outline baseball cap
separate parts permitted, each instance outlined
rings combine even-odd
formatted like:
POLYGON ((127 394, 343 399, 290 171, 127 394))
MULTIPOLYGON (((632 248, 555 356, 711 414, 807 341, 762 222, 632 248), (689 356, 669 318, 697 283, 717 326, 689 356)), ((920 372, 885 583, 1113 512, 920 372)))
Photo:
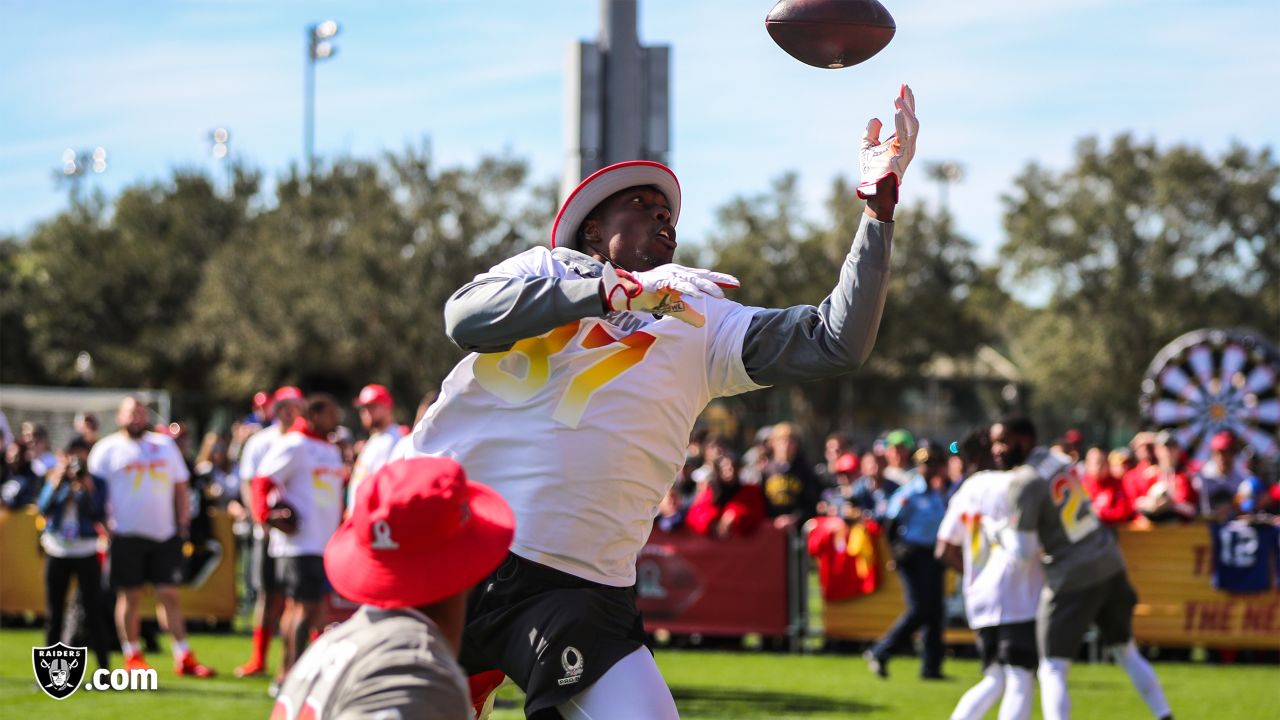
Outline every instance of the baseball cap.
POLYGON ((385 386, 378 384, 368 384, 360 392, 353 404, 357 407, 362 407, 370 405, 384 405, 390 407, 394 405, 394 401, 390 392, 385 386))
POLYGON ((468 480, 462 467, 449 458, 417 457, 390 462, 358 487, 351 514, 330 539, 323 556, 327 576, 337 593, 352 601, 387 608, 424 606, 466 591, 493 571, 505 559, 514 534, 515 518, 509 506, 492 488, 468 480))
POLYGON ((1213 436, 1210 442, 1210 447, 1212 451, 1219 452, 1235 450, 1235 437, 1228 431, 1220 431, 1213 436))
POLYGON ((916 443, 913 435, 908 431, 904 429, 897 429, 890 432, 886 437, 886 444, 889 446, 899 446, 914 447, 916 443))
POLYGON ((850 474, 858 471, 860 464, 859 458, 855 455, 851 453, 846 453, 838 456, 834 469, 836 473, 841 473, 850 474))
POLYGON ((660 163, 643 160, 632 160, 611 165, 595 172, 582 181, 569 195, 557 214, 552 231, 551 248, 562 247, 577 249, 577 233, 581 224, 595 207, 613 194, 631 187, 644 186, 653 186, 663 193, 670 207, 671 225, 677 225, 681 202, 681 193, 678 180, 672 170, 660 163))
POLYGON ((273 406, 279 403, 287 401, 305 401, 305 396, 301 390, 295 386, 282 386, 276 390, 272 396, 271 403, 273 406))

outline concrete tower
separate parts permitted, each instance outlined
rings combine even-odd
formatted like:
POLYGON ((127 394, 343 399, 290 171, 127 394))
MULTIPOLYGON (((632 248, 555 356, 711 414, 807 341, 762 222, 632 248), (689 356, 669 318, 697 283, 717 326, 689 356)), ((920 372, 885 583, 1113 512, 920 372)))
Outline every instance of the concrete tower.
POLYGON ((666 163, 669 149, 669 82, 670 46, 641 46, 638 36, 637 10, 638 0, 601 0, 602 27, 597 42, 576 42, 570 49, 568 61, 565 129, 566 163, 562 185, 562 199, 585 177, 604 166, 625 160, 648 159, 666 163))

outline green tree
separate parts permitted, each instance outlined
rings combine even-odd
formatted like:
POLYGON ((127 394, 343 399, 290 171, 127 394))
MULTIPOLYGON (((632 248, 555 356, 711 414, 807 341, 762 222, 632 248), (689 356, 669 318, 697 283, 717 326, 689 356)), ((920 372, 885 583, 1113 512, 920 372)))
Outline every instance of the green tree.
MULTIPOLYGON (((873 355, 863 369, 844 378, 769 391, 742 399, 743 406, 763 420, 789 415, 820 431, 837 426, 873 422, 866 412, 875 407, 882 423, 898 404, 903 382, 915 380, 924 365, 938 355, 965 357, 994 337, 978 308, 986 308, 998 294, 973 258, 973 242, 954 232, 947 213, 931 213, 922 205, 897 210, 889 292, 873 355), (979 294, 985 302, 972 302, 979 294)), ((709 240, 709 267, 736 275, 743 284, 731 297, 745 304, 772 307, 820 303, 832 289, 862 218, 864 203, 856 197, 853 184, 840 177, 833 182, 826 205, 827 217, 820 222, 803 218, 795 174, 776 179, 768 193, 733 199, 717 211, 720 231, 709 240)))
POLYGON ((245 217, 245 208, 256 189, 256 177, 245 176, 239 188, 246 193, 222 198, 205 175, 179 170, 168 182, 130 185, 111 204, 100 195, 82 200, 74 197, 69 208, 35 228, 17 262, 17 282, 24 289, 22 321, 32 358, 36 358, 44 375, 53 382, 72 383, 88 380, 76 368, 76 356, 86 351, 93 359, 95 385, 162 387, 181 392, 201 387, 206 373, 174 340, 176 330, 189 320, 192 295, 202 276, 204 261, 233 235, 245 217))
POLYGON ((21 270, 25 261, 25 247, 12 237, 0 238, 0 382, 38 384, 45 381, 44 369, 31 351, 32 344, 30 334, 24 321, 25 310, 29 301, 28 278, 21 270))
POLYGON ((1165 150, 1122 134, 1107 147, 1094 138, 1079 143, 1073 166, 1059 173, 1032 164, 1016 180, 1013 192, 1004 197, 1007 240, 1001 249, 1010 285, 1040 289, 1048 294, 1047 305, 1024 314, 1014 325, 1011 340, 1016 358, 1034 383, 1040 411, 1074 421, 1089 417, 1130 427, 1135 423, 1140 380, 1153 355, 1174 337, 1198 327, 1248 325, 1272 334, 1280 330, 1280 168, 1269 149, 1254 151, 1236 146, 1214 159, 1193 148, 1177 146, 1165 150))
POLYGON ((213 365, 214 391, 227 399, 244 397, 255 389, 287 381, 347 393, 367 382, 382 382, 403 395, 401 400, 411 408, 417 394, 437 385, 462 354, 448 340, 443 331, 443 303, 454 290, 502 258, 543 241, 555 206, 551 189, 527 187, 527 165, 509 158, 487 158, 471 168, 436 168, 426 151, 412 150, 380 161, 341 160, 306 184, 296 172, 279 183, 277 206, 258 215, 210 261, 186 341, 213 365))

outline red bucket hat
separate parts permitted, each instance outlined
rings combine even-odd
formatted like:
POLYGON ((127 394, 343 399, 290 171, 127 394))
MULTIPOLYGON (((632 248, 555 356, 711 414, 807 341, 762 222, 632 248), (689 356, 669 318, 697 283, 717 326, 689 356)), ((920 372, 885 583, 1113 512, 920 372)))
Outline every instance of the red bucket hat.
POLYGON ((341 596, 358 603, 388 608, 429 605, 469 589, 493 571, 506 556, 514 534, 514 516, 509 506, 495 491, 479 483, 469 482, 461 466, 448 458, 419 457, 388 463, 358 488, 351 516, 340 526, 325 548, 324 563, 329 581, 341 596))
POLYGON ((681 202, 681 192, 678 180, 671 169, 660 163, 642 160, 634 160, 614 164, 597 171, 586 178, 571 192, 559 211, 552 229, 551 248, 564 247, 577 250, 577 234, 579 227, 593 209, 613 194, 632 187, 643 186, 653 186, 663 193, 670 207, 671 225, 675 227, 679 218, 681 202))

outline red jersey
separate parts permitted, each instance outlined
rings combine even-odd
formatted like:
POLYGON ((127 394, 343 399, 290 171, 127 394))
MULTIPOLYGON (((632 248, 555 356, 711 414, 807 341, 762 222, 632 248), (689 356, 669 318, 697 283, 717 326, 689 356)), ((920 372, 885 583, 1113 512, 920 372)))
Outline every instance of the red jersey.
POLYGON ((1126 523, 1134 519, 1136 515, 1132 500, 1126 492, 1123 482, 1109 473, 1098 476, 1085 473, 1081 481, 1090 498, 1094 511, 1102 522, 1111 525, 1126 523))
POLYGON ((838 601, 875 592, 879 579, 878 541, 881 531, 880 526, 873 520, 867 520, 849 527, 843 519, 835 517, 819 517, 814 519, 807 539, 808 553, 817 559, 823 600, 838 601))
POLYGON ((715 504, 711 487, 703 487, 689 510, 686 520, 687 525, 696 532, 703 535, 710 535, 714 533, 719 522, 724 518, 729 524, 730 534, 744 536, 753 533, 765 515, 765 504, 762 492, 758 485, 741 485, 736 493, 721 508, 715 504))

